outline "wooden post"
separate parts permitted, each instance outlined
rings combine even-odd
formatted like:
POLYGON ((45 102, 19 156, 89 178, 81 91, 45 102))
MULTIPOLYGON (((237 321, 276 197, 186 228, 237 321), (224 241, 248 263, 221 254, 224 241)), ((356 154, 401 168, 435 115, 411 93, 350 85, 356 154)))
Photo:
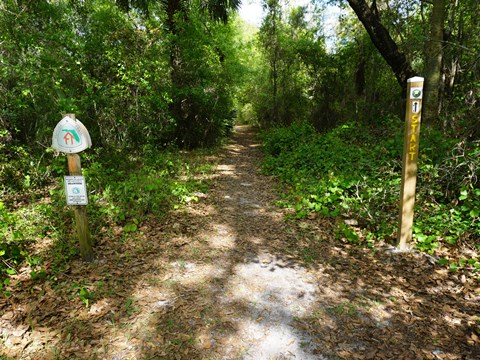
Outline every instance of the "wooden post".
POLYGON ((409 248, 412 237, 412 232, 415 198, 416 188, 417 166, 419 143, 423 89, 424 78, 420 77, 414 77, 407 80, 407 103, 405 121, 405 127, 403 161, 400 200, 399 229, 398 227, 397 244, 399 250, 405 250, 409 248))
MULTIPOLYGON (((94 257, 93 250, 93 245, 91 237, 88 226, 88 221, 87 217, 86 206, 80 205, 74 205, 75 221, 76 228, 79 241, 80 252, 82 257, 85 261, 93 261, 94 257)), ((81 176, 82 174, 81 163, 79 154, 67 154, 68 166, 69 171, 69 175, 76 176, 81 176)), ((64 116, 69 116, 73 119, 75 119, 75 114, 67 114, 64 116)))

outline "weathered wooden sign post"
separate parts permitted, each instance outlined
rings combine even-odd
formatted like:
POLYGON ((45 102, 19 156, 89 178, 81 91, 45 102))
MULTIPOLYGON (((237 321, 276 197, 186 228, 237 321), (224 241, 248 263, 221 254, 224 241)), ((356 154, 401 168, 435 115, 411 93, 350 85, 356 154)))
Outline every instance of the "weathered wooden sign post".
POLYGON ((92 261, 94 257, 91 236, 88 227, 88 220, 85 206, 88 202, 85 180, 82 174, 81 163, 79 153, 92 145, 90 136, 87 129, 80 121, 76 119, 74 114, 66 114, 60 122, 55 127, 52 139, 52 146, 59 151, 67 154, 68 166, 70 176, 65 176, 65 189, 67 204, 74 206, 75 220, 81 255, 85 261, 92 261))
POLYGON ((407 103, 405 121, 405 127, 403 161, 400 200, 399 229, 398 228, 397 245, 400 250, 405 250, 409 248, 412 237, 412 230, 416 189, 417 167, 422 103, 424 78, 419 77, 408 78, 407 95, 407 103))

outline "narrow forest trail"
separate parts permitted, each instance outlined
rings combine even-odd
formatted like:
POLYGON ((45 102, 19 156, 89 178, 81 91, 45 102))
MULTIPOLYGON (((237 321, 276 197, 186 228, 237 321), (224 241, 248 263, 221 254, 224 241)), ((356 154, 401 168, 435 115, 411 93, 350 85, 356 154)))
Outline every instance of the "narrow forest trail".
POLYGON ((174 212, 163 219, 151 219, 143 224, 137 233, 124 234, 113 228, 112 238, 101 240, 96 249, 98 259, 92 264, 74 262, 51 282, 33 285, 26 274, 18 275, 23 287, 8 303, 0 301, 0 328, 4 347, 2 355, 18 359, 276 359, 480 359, 480 348, 478 340, 479 290, 478 284, 435 265, 429 257, 413 253, 397 254, 387 250, 359 248, 335 238, 333 220, 316 217, 300 220, 288 220, 288 210, 276 207, 278 183, 273 178, 259 174, 261 158, 260 144, 249 127, 237 127, 233 139, 212 161, 218 165, 211 176, 212 188, 206 193, 198 193, 199 201, 174 212), (87 307, 80 301, 78 290, 83 287, 95 294, 87 307), (71 290, 62 293, 60 283, 71 290))
POLYGON ((259 174, 260 156, 259 143, 254 140, 254 135, 248 127, 237 127, 233 143, 228 146, 217 168, 214 190, 208 194, 209 199, 205 203, 209 209, 203 208, 205 225, 197 236, 212 254, 213 263, 201 264, 189 263, 183 265, 188 268, 179 274, 177 281, 199 277, 198 282, 207 281, 207 291, 212 298, 212 304, 227 322, 227 329, 221 324, 209 334, 211 345, 217 348, 219 356, 223 358, 264 359, 315 359, 313 352, 315 347, 309 334, 294 326, 295 319, 306 316, 312 311, 317 289, 314 276, 297 264, 292 256, 287 256, 282 249, 292 235, 284 221, 284 213, 274 207, 276 197, 272 191, 276 184, 269 178, 259 174))

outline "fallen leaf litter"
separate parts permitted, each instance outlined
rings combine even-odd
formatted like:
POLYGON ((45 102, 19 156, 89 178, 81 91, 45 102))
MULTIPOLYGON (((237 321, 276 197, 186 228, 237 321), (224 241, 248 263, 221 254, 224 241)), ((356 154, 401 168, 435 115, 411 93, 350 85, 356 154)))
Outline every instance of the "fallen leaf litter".
POLYGON ((47 281, 33 286, 27 276, 18 275, 15 297, 0 300, 0 333, 3 345, 0 355, 12 358, 29 359, 305 359, 480 359, 479 326, 480 285, 464 274, 451 274, 435 264, 427 257, 412 253, 395 253, 386 249, 366 249, 353 246, 334 237, 334 220, 314 216, 301 220, 288 220, 289 209, 276 208, 275 179, 259 174, 261 151, 250 127, 237 127, 235 137, 219 156, 210 159, 218 164, 211 178, 213 189, 198 196, 199 201, 177 211, 162 220, 150 219, 141 225, 139 232, 122 238, 121 230, 100 241, 96 249, 99 258, 94 264, 72 263, 53 283, 47 281), (88 307, 68 288, 79 283, 96 295, 88 307))

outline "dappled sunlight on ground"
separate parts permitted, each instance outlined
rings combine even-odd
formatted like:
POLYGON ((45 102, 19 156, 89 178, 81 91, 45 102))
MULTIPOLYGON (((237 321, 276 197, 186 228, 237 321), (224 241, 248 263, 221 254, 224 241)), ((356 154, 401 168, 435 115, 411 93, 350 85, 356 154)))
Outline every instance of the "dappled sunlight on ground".
POLYGON ((335 239, 333 219, 317 217, 294 221, 286 219, 292 210, 275 208, 274 179, 258 173, 261 154, 249 128, 238 128, 234 139, 214 161, 218 163, 211 189, 193 202, 161 219, 151 218, 140 225, 137 233, 112 232, 112 237, 100 240, 96 248, 98 258, 92 265, 77 261, 68 265, 55 281, 70 286, 69 292, 60 294, 47 282, 35 285, 26 273, 18 275, 18 281, 31 284, 26 292, 19 292, 1 314, 1 332, 4 355, 24 359, 252 359, 475 359, 480 357, 478 337, 474 330, 478 317, 479 285, 441 270, 423 256, 356 247, 341 239, 335 239), (81 289, 87 289, 92 298, 81 297, 81 289))
POLYGON ((300 333, 291 325, 295 317, 306 316, 314 302, 316 290, 314 279, 303 270, 290 267, 288 261, 277 260, 269 254, 263 254, 250 262, 236 265, 233 276, 227 284, 221 302, 227 305, 233 302, 242 302, 250 308, 247 314, 235 320, 239 325, 237 340, 248 350, 245 358, 249 359, 277 357, 281 355, 304 359, 309 359, 313 356, 305 352, 311 342, 310 337, 300 333))
POLYGON ((204 235, 206 241, 210 247, 218 249, 234 249, 236 242, 236 235, 228 225, 215 223, 211 225, 212 230, 204 235))

